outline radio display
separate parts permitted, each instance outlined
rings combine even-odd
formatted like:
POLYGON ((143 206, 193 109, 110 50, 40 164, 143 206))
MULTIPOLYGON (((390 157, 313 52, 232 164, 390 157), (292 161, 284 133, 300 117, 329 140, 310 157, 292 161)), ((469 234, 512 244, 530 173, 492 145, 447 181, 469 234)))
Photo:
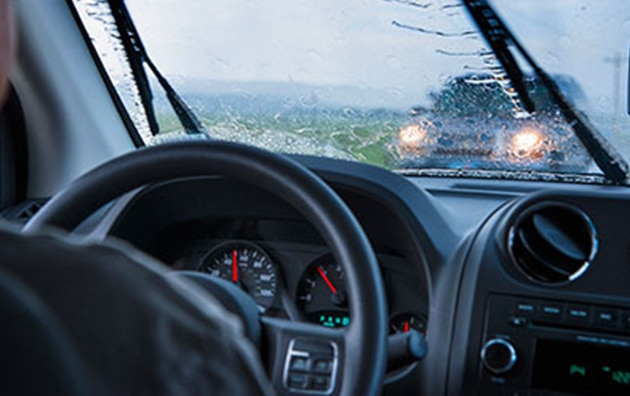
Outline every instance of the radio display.
POLYGON ((573 342, 539 339, 536 345, 536 351, 532 382, 533 388, 562 392, 569 392, 574 394, 603 396, 612 395, 630 395, 630 349, 626 347, 601 345, 583 342, 573 342))

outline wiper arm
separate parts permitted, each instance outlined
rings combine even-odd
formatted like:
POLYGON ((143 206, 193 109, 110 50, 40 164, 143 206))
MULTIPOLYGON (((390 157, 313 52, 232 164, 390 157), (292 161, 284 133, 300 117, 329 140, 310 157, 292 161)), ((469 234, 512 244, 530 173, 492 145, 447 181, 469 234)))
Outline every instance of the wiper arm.
POLYGON ((512 33, 490 5, 487 0, 462 0, 467 9, 501 64, 510 78, 526 109, 531 105, 531 109, 535 109, 527 93, 524 82, 524 74, 516 62, 510 51, 509 47, 510 43, 515 47, 531 67, 558 106, 566 122, 570 125, 585 148, 608 180, 615 184, 621 184, 628 179, 628 164, 593 125, 579 112, 563 93, 555 82, 538 64, 512 33))
POLYGON ((153 96, 150 84, 144 67, 145 63, 152 72, 165 93, 170 104, 187 134, 201 134, 206 135, 206 130, 194 113, 161 73, 149 56, 143 44, 126 6, 123 0, 109 0, 111 10, 132 71, 151 132, 155 137, 159 132, 159 126, 153 105, 153 96))
POLYGON ((507 38, 508 34, 502 22, 490 6, 485 0, 463 0, 464 5, 477 26, 510 80, 526 111, 530 113, 535 112, 535 106, 530 97, 524 82, 524 75, 517 62, 509 49, 507 38))

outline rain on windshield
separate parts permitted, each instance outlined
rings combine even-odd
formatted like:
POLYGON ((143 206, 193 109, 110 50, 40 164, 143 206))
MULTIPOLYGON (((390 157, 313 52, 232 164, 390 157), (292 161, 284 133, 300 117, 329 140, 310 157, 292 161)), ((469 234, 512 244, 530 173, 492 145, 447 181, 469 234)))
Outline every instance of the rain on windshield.
MULTIPOLYGON (((248 0, 189 0, 184 5, 176 0, 125 1, 151 58, 198 116, 211 138, 243 142, 282 152, 320 155, 366 162, 392 169, 444 168, 584 173, 599 172, 540 81, 524 66, 527 90, 537 106, 534 114, 525 111, 509 80, 462 5, 457 0, 322 0, 266 1, 264 5, 248 0)), ((628 159, 630 152, 629 117, 624 110, 630 16, 630 2, 620 0, 594 5, 590 1, 534 2, 523 0, 493 0, 493 4, 512 30, 570 99, 628 159)), ((160 134, 151 136, 111 18, 105 0, 75 0, 78 10, 116 87, 147 144, 185 138, 183 129, 157 85, 152 83, 160 134)))

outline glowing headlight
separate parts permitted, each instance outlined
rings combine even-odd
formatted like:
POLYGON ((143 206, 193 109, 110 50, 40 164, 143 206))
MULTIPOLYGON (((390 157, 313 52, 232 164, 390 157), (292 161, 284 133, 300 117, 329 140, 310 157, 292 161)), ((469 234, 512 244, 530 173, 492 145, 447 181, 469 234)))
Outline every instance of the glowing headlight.
POLYGON ((413 125, 409 125, 401 128, 399 132, 399 137, 401 146, 408 149, 416 149, 425 138, 427 133, 420 125, 415 124, 413 125))
POLYGON ((538 131, 530 128, 526 128, 518 132, 511 138, 510 151, 518 157, 538 158, 542 155, 541 148, 543 141, 543 135, 538 131))

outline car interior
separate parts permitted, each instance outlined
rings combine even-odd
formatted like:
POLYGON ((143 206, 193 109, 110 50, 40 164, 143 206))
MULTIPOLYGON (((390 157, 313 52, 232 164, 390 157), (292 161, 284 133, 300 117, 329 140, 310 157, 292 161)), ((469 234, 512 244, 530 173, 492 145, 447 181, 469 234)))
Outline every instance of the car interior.
POLYGON ((0 211, 4 222, 29 236, 54 231, 93 243, 122 242, 162 263, 166 274, 175 273, 209 293, 244 322, 244 334, 233 335, 253 344, 276 394, 317 395, 622 395, 630 392, 630 227, 630 196, 627 185, 592 176, 532 179, 514 174, 473 177, 423 174, 414 176, 363 163, 311 155, 273 153, 241 144, 209 140, 180 142, 144 147, 100 65, 70 0, 17 0, 12 2, 18 27, 18 52, 10 77, 11 89, 0 115, 0 211), (207 278, 225 278, 227 282, 214 283, 207 278))

